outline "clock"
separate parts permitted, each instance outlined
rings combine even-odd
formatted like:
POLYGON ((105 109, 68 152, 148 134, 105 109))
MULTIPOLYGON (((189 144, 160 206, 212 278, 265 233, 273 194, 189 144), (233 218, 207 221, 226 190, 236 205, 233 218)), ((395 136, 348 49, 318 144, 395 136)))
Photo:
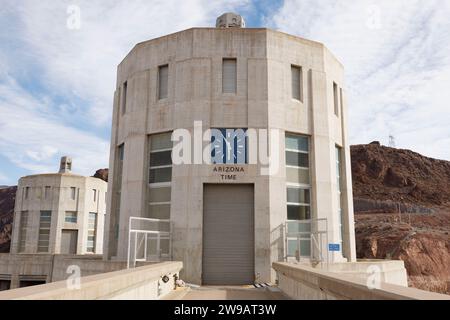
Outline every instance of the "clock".
POLYGON ((211 154, 213 164, 248 164, 247 149, 248 140, 247 137, 247 129, 211 129, 211 143, 212 147, 211 154))

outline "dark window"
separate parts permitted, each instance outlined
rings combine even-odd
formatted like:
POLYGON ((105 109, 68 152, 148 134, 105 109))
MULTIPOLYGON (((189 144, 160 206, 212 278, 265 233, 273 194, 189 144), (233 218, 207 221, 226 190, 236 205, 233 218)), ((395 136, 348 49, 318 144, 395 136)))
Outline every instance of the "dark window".
POLYGON ((287 202, 290 203, 306 204, 310 204, 310 193, 309 189, 289 188, 287 190, 287 202))
POLYGON ((334 111, 336 116, 339 116, 339 96, 338 85, 335 83, 333 83, 333 88, 334 106, 334 111))
POLYGON ((122 114, 125 114, 126 112, 127 96, 127 83, 126 81, 123 85, 122 100, 122 114))
POLYGON ((227 59, 223 59, 223 63, 222 78, 223 93, 236 93, 237 91, 237 60, 228 58, 227 59))
POLYGON ((172 159, 171 157, 172 151, 163 151, 161 152, 155 152, 150 155, 150 166, 153 167, 172 165, 172 159))
POLYGON ((288 212, 288 220, 310 220, 311 218, 310 210, 310 206, 301 206, 293 205, 289 205, 287 206, 288 212))
POLYGON ((292 98, 299 101, 303 101, 302 79, 302 69, 301 67, 292 65, 291 67, 292 85, 292 98))
POLYGON ((150 169, 150 183, 157 183, 170 182, 172 177, 172 169, 173 168, 170 167, 166 168, 154 169, 150 169))
POLYGON ((309 155, 305 153, 300 153, 296 152, 286 151, 286 164, 289 166, 307 168, 309 168, 309 155))
POLYGON ((169 69, 168 65, 164 65, 159 67, 158 77, 159 81, 159 100, 168 98, 168 81, 169 69))

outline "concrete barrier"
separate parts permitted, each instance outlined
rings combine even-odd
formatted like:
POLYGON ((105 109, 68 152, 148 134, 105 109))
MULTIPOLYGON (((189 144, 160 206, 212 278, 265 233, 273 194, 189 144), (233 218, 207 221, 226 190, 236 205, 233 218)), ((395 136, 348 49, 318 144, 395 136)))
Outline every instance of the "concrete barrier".
POLYGON ((367 282, 356 277, 352 277, 348 275, 338 274, 318 269, 305 265, 299 265, 287 263, 274 263, 273 266, 277 274, 279 287, 283 293, 293 299, 300 300, 450 300, 450 296, 420 290, 401 286, 393 284, 381 283, 379 288, 371 289, 368 287, 367 282))
POLYGON ((72 279, 36 286, 0 292, 0 300, 91 300, 120 299, 153 300, 160 299, 175 289, 175 275, 178 276, 182 266, 182 262, 165 262, 132 269, 118 271, 90 276, 81 278, 80 288, 73 287, 77 283, 72 279), (163 276, 167 276, 167 282, 163 281, 163 276))
POLYGON ((78 267, 82 272, 81 277, 110 272, 126 269, 127 264, 126 261, 105 261, 101 255, 64 255, 42 254, 0 254, 0 279, 9 280, 11 289, 19 288, 21 280, 31 279, 39 280, 45 283, 55 282, 65 280, 69 275, 67 272, 69 267, 78 267))

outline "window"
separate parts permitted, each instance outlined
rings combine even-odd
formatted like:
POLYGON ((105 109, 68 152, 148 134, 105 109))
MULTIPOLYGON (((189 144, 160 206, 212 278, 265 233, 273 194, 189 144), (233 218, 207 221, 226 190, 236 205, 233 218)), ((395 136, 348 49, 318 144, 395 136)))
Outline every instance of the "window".
POLYGON ((237 93, 237 61, 236 59, 232 59, 226 58, 228 59, 223 59, 222 81, 222 85, 223 93, 237 93))
POLYGON ((302 69, 301 67, 292 65, 291 67, 292 85, 292 98, 299 101, 303 102, 303 90, 302 85, 303 81, 302 76, 302 69))
POLYGON ((97 200, 97 190, 95 189, 91 190, 93 191, 93 201, 96 202, 97 200))
POLYGON ((172 160, 171 156, 172 148, 171 133, 160 134, 151 136, 150 140, 150 174, 149 183, 163 183, 171 181, 172 173, 172 160))
POLYGON ((3 291, 10 290, 11 286, 11 280, 7 279, 8 280, 4 279, 0 279, 0 291, 3 291))
POLYGON ((65 213, 65 222, 68 223, 77 223, 77 212, 67 211, 65 213))
POLYGON ((290 134, 286 134, 286 165, 291 168, 309 170, 309 138, 304 136, 294 135, 290 134))
POLYGON ((123 162, 124 158, 124 144, 123 144, 119 146, 118 149, 119 161, 122 162, 123 162))
POLYGON ((30 187, 25 187, 24 190, 24 196, 26 200, 27 198, 28 200, 29 196, 30 187))
POLYGON ((71 187, 70 190, 70 196, 72 200, 75 200, 76 198, 76 189, 75 187, 71 187))
POLYGON ((336 146, 336 178, 337 192, 338 214, 340 226, 339 227, 340 236, 339 238, 341 242, 341 247, 342 249, 342 245, 344 230, 344 225, 342 211, 342 182, 341 175, 342 169, 341 171, 342 165, 342 148, 338 146, 336 146))
POLYGON ((122 115, 126 113, 127 96, 128 86, 126 81, 123 85, 122 98, 122 104, 121 109, 122 115))
POLYGON ((22 211, 20 217, 20 221, 19 240, 19 252, 25 252, 26 244, 27 233, 28 221, 28 211, 22 211))
POLYGON ((44 253, 49 251, 50 230, 51 226, 51 211, 41 211, 40 214, 40 224, 39 228, 38 247, 38 252, 40 253, 44 253))
POLYGON ((88 229, 87 248, 87 252, 91 253, 95 253, 95 251, 96 245, 95 247, 96 239, 97 219, 97 213, 89 213, 88 224, 88 229))
POLYGON ((333 89, 334 107, 334 111, 336 116, 339 116, 339 98, 338 85, 335 83, 333 83, 333 89))
POLYGON ((171 190, 172 170, 172 161, 171 156, 172 148, 171 133, 165 133, 163 134, 153 135, 149 137, 150 148, 150 167, 149 180, 148 195, 147 197, 149 206, 149 210, 148 214, 150 218, 159 219, 170 219, 171 190))
MULTIPOLYGON (((114 171, 112 197, 112 203, 111 216, 110 227, 114 234, 114 239, 118 241, 119 227, 119 223, 121 200, 121 193, 123 170, 125 146, 126 145, 122 144, 117 147, 115 155, 114 171)), ((117 255, 117 243, 113 242, 109 249, 111 255, 117 255)))
POLYGON ((287 214, 288 216, 288 220, 311 220, 310 203, 310 190, 308 189, 297 187, 287 187, 287 206, 288 210, 287 214))
POLYGON ((211 129, 211 143, 212 147, 211 154, 213 164, 248 164, 248 159, 247 148, 248 146, 247 129, 211 129))
POLYGON ((168 65, 164 65, 159 67, 158 73, 159 87, 158 85, 159 91, 159 100, 168 98, 168 79, 169 69, 168 65))
POLYGON ((44 190, 44 197, 45 199, 49 199, 50 197, 51 188, 50 186, 46 186, 44 190))
POLYGON ((311 207, 309 157, 309 138, 305 136, 292 134, 287 133, 285 138, 286 160, 287 192, 287 216, 288 220, 307 220, 311 219, 311 207))
POLYGON ((308 232, 311 232, 311 225, 307 220, 312 220, 311 197, 309 153, 310 138, 306 136, 286 133, 285 140, 286 157, 287 219, 287 255, 298 259, 301 257, 309 257, 311 254, 311 241, 308 232), (300 221, 306 221, 302 224, 300 221), (307 232, 302 234, 298 232, 307 232))

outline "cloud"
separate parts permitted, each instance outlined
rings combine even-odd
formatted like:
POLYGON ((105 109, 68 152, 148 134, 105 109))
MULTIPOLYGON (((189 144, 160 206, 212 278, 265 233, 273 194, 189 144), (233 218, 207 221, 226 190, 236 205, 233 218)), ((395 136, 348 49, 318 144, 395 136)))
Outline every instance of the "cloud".
POLYGON ((340 59, 346 69, 350 116, 350 135, 352 143, 366 143, 377 139, 387 144, 389 135, 393 135, 399 147, 409 148, 429 156, 450 160, 449 142, 450 138, 448 103, 450 96, 450 90, 446 89, 450 81, 450 22, 450 1, 391 0, 373 1, 363 0, 355 2, 324 0, 305 0, 301 1, 287 0, 281 8, 267 21, 274 27, 290 33, 322 42, 340 59))
POLYGON ((71 155, 74 159, 74 171, 91 175, 95 169, 108 166, 110 124, 112 111, 112 100, 115 88, 116 67, 136 43, 194 26, 212 26, 221 12, 241 8, 245 11, 249 2, 236 0, 228 1, 193 0, 189 1, 167 0, 99 0, 95 1, 81 0, 43 1, 27 0, 20 1, 4 0, 0 12, 0 153, 16 166, 35 173, 55 171, 59 155, 71 155), (68 10, 73 4, 80 9, 80 29, 72 29, 67 26, 74 26, 74 11, 68 10))
POLYGON ((11 78, 3 75, 2 80, 8 79, 0 83, 0 141, 0 148, 2 155, 15 165, 28 170, 32 173, 56 172, 59 164, 59 155, 71 155, 74 159, 74 172, 92 176, 94 169, 102 167, 107 163, 109 147, 107 141, 78 129, 65 126, 64 124, 47 117, 45 112, 40 111, 55 106, 49 105, 40 106, 49 102, 32 97, 11 78))
POLYGON ((27 0, 19 2, 11 0, 6 2, 6 10, 14 19, 13 27, 6 28, 15 32, 5 37, 21 37, 20 47, 28 53, 20 53, 23 59, 33 62, 43 69, 39 79, 52 90, 72 99, 79 98, 87 102, 87 118, 94 119, 93 124, 109 125, 111 114, 111 108, 116 76, 116 67, 136 43, 166 34, 199 25, 211 25, 220 10, 225 10, 240 5, 241 1, 174 1, 160 0, 152 1, 142 0, 126 1, 110 0, 90 1, 86 0, 70 1, 45 0, 41 1, 27 0), (79 7, 80 29, 67 28, 76 25, 71 22, 79 16, 67 10, 70 6, 79 7))

